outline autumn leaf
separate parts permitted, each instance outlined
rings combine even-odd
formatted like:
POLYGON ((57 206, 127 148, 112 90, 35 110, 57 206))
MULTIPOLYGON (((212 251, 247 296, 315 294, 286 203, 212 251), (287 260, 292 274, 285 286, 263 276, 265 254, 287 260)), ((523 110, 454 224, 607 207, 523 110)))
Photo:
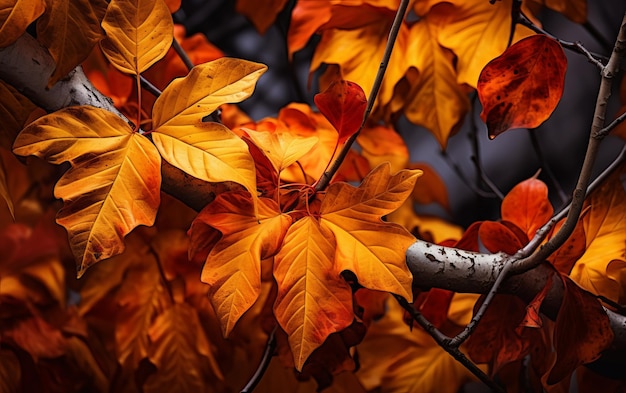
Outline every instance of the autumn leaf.
POLYGON ((0 146, 10 149, 17 135, 22 129, 31 113, 36 109, 35 105, 10 85, 0 80, 0 118, 2 118, 2 126, 0 134, 0 146))
POLYGON ((101 42, 101 48, 111 63, 119 70, 127 74, 137 75, 145 71, 152 65, 165 56, 172 43, 173 37, 173 22, 169 9, 163 0, 112 0, 109 4, 101 26, 107 34, 107 38, 101 42))
POLYGON ((163 158, 170 163, 196 178, 210 182, 217 182, 232 181, 243 185, 252 195, 256 195, 256 183, 254 162, 245 142, 222 124, 210 122, 205 124, 201 122, 184 126, 164 126, 151 133, 153 142, 163 158))
POLYGON ((164 126, 174 126, 187 125, 201 122, 203 117, 212 113, 222 104, 241 102, 252 94, 257 80, 268 68, 264 65, 239 59, 229 58, 222 58, 194 67, 186 77, 172 81, 156 101, 153 110, 153 128, 157 129, 164 126))
POLYGON ((289 342, 293 355, 296 369, 301 370, 309 355, 325 341, 329 334, 337 332, 349 326, 354 318, 352 306, 352 293, 350 287, 341 277, 334 264, 335 246, 332 234, 327 232, 314 218, 307 216, 291 226, 285 235, 282 247, 275 257, 274 268, 274 276, 278 285, 278 293, 274 308, 275 315, 281 326, 289 336, 289 342))
POLYGON ((58 182, 55 188, 55 197, 65 199, 64 207, 58 212, 57 221, 67 229, 71 247, 77 262, 78 277, 82 275, 88 267, 102 260, 122 252, 124 248, 123 237, 138 225, 152 225, 159 205, 161 176, 160 171, 160 157, 155 147, 143 136, 132 132, 131 127, 117 116, 105 110, 87 106, 69 107, 39 119, 24 129, 15 141, 14 152, 20 155, 35 155, 57 165, 68 160, 72 166, 58 182))
POLYGON ((53 85, 86 59, 92 49, 104 36, 100 24, 106 12, 107 4, 106 0, 77 0, 73 1, 67 0, 46 0, 46 11, 37 23, 37 40, 46 47, 55 61, 56 67, 48 83, 48 88, 53 85))
POLYGON ((416 163, 411 165, 411 169, 418 169, 423 172, 422 176, 416 181, 416 185, 412 195, 413 199, 418 203, 422 204, 437 203, 449 212, 450 210, 448 195, 446 185, 434 168, 425 163, 416 163))
MULTIPOLYGON (((453 63, 454 57, 452 52, 442 47, 437 40, 442 18, 434 12, 421 19, 410 28, 407 49, 407 61, 412 67, 405 73, 410 85, 410 89, 406 96, 406 102, 403 110, 409 121, 427 128, 436 138, 441 148, 445 150, 449 137, 457 132, 469 108, 469 100, 466 93, 457 82, 457 76, 453 63)), ((437 8, 438 12, 444 8, 437 8)))
MULTIPOLYGON (((457 80, 459 84, 466 84, 472 87, 476 87, 481 71, 489 61, 500 55, 505 51, 511 31, 511 18, 512 0, 504 0, 493 3, 480 1, 450 0, 454 7, 448 10, 447 15, 441 22, 441 29, 438 34, 438 41, 444 47, 452 50, 457 57, 457 80)), ((517 25, 513 39, 513 42, 534 33, 523 26, 517 25)))
POLYGON ((523 247, 524 243, 518 238, 514 232, 502 223, 490 221, 485 221, 479 226, 478 233, 479 237, 482 244, 490 253, 494 253, 502 251, 510 255, 514 254, 523 247))
POLYGON ((244 128, 244 130, 250 138, 263 152, 270 161, 277 172, 281 172, 301 158, 306 154, 319 142, 319 138, 314 136, 306 137, 297 135, 287 132, 270 132, 256 131, 244 128))
MULTIPOLYGON (((572 233, 563 245, 556 250, 548 259, 554 268, 562 274, 569 275, 574 265, 586 251, 586 238, 583 219, 589 210, 584 210, 572 233)), ((552 232, 557 234, 566 219, 565 218, 556 224, 552 232)))
POLYGON ((587 0, 527 0, 527 2, 544 6, 562 14, 575 23, 584 24, 587 20, 587 0))
POLYGON ((357 141, 362 150, 361 154, 369 161, 371 167, 373 168, 384 162, 389 162, 391 165, 391 171, 396 172, 405 168, 408 162, 409 156, 408 149, 402 137, 392 127, 378 126, 366 126, 360 131, 357 141))
POLYGON ((246 16, 253 24, 260 34, 264 34, 271 25, 273 24, 276 17, 285 6, 287 4, 287 0, 276 0, 260 2, 253 0, 236 0, 236 11, 246 16))
POLYGON ((315 103, 319 110, 330 122, 335 128, 339 134, 338 143, 340 144, 344 142, 359 130, 361 125, 367 104, 367 99, 363 90, 357 83, 342 80, 332 82, 328 88, 323 92, 315 95, 314 99, 315 103))
POLYGON ((626 297, 622 284, 624 280, 623 272, 626 265, 626 245, 624 241, 624 233, 626 233, 626 201, 623 178, 626 167, 623 163, 587 198, 585 205, 590 207, 583 219, 583 223, 586 240, 586 251, 575 264, 571 272, 570 277, 585 290, 598 295, 602 295, 616 302, 622 302, 626 297))
POLYGON ((598 300, 593 295, 579 287, 567 277, 562 276, 565 293, 557 318, 554 334, 554 342, 557 358, 555 365, 550 372, 547 380, 548 384, 553 384, 570 375, 580 365, 591 362, 599 357, 602 351, 608 348, 613 341, 613 334, 608 317, 598 300))
POLYGON ((222 193, 210 204, 201 211, 192 225, 191 234, 203 224, 219 230, 222 236, 209 253, 202 272, 202 281, 211 286, 209 295, 222 327, 224 337, 229 334, 238 320, 254 303, 259 295, 261 287, 261 260, 269 257, 277 253, 283 238, 291 222, 289 215, 281 214, 278 205, 272 200, 259 197, 258 212, 255 216, 251 195, 245 192, 222 193))
POLYGON ((156 318, 148 332, 152 346, 152 352, 149 359, 157 368, 158 372, 148 377, 143 387, 144 392, 162 392, 164 387, 172 388, 179 392, 191 392, 205 391, 209 385, 215 383, 213 379, 222 377, 219 370, 214 370, 212 375, 209 359, 213 357, 210 346, 198 317, 197 311, 187 304, 181 304, 175 303, 156 318))
POLYGON ((0 197, 5 201, 6 205, 10 212, 12 217, 15 219, 15 214, 13 202, 10 195, 8 187, 6 175, 6 171, 3 160, 0 157, 0 197))
POLYGON ((44 0, 0 0, 0 49, 8 46, 18 39, 21 35, 25 33, 27 27, 40 16, 43 14, 46 5, 44 0))
POLYGON ((510 47, 500 56, 490 62, 481 72, 477 87, 479 98, 483 107, 481 118, 487 125, 490 139, 506 131, 515 128, 535 128, 541 125, 552 113, 558 104, 563 93, 567 60, 560 44, 553 39, 543 35, 535 35, 524 39, 510 47))
POLYGON ((411 301, 412 297, 411 290, 412 277, 406 265, 405 256, 406 250, 414 241, 414 237, 405 229, 396 224, 382 222, 381 217, 399 208, 412 191, 416 180, 422 173, 417 170, 404 170, 390 176, 390 164, 382 164, 376 168, 366 177, 358 188, 345 183, 334 183, 328 188, 320 209, 322 227, 327 228, 334 234, 337 246, 336 255, 336 268, 340 271, 349 270, 355 273, 361 285, 370 289, 391 292, 402 296, 411 301))
POLYGON ((502 219, 513 223, 523 231, 527 235, 528 239, 532 239, 535 235, 537 230, 549 221, 554 212, 551 204, 548 198, 548 188, 543 182, 535 178, 531 178, 521 182, 511 189, 502 201, 501 210, 501 217, 502 219))

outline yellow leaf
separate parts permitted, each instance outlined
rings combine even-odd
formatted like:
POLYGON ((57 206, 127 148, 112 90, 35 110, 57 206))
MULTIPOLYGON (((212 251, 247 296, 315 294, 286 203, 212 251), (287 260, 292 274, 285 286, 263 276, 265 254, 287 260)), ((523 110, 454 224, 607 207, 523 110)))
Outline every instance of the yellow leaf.
POLYGON ((49 81, 48 87, 53 85, 86 59, 92 49, 104 36, 100 24, 107 7, 107 2, 103 0, 46 0, 47 12, 37 21, 37 40, 47 48, 56 63, 56 67, 49 81))
POLYGON ((245 132, 249 135, 253 142, 262 150, 272 163, 275 168, 279 173, 297 161, 310 151, 320 140, 314 136, 306 137, 297 135, 287 132, 270 132, 256 131, 244 128, 245 132))
MULTIPOLYGON (((503 53, 507 46, 511 28, 511 14, 512 0, 496 1, 493 5, 489 2, 477 1, 450 0, 454 7, 448 9, 445 15, 441 15, 441 29, 438 36, 439 42, 442 46, 452 50, 458 59, 457 68, 457 83, 465 83, 475 88, 481 71, 488 62, 503 53)), ((527 28, 517 25, 513 40, 514 42, 533 33, 527 28)))
POLYGON ((170 83, 156 101, 153 110, 153 125, 155 129, 167 125, 186 125, 201 122, 203 117, 212 113, 222 104, 241 102, 252 94, 257 80, 267 69, 265 65, 239 59, 227 58, 221 58, 195 67, 186 77, 177 79, 170 83))
POLYGON ((66 108, 39 119, 24 129, 15 141, 14 152, 20 155, 35 155, 54 163, 70 161, 71 167, 58 182, 55 188, 55 196, 64 199, 64 207, 58 212, 57 221, 67 229, 71 247, 78 264, 78 278, 89 266, 124 251, 123 237, 138 225, 152 225, 159 205, 161 177, 160 170, 160 157, 155 147, 144 137, 133 132, 129 125, 112 113, 98 108, 83 106, 66 108))
POLYGON ((352 303, 352 293, 350 287, 342 278, 334 266, 334 257, 335 247, 333 235, 322 228, 314 218, 307 216, 291 226, 285 236, 281 250, 275 257, 274 268, 274 276, 278 285, 278 294, 274 306, 274 312, 278 321, 283 329, 288 335, 296 369, 301 370, 309 355, 325 341, 329 334, 337 332, 349 326, 354 318, 352 303))
POLYGON ((603 184, 590 195, 585 204, 590 207, 583 220, 587 246, 584 254, 575 264, 570 274, 571 278, 584 289, 597 295, 602 295, 614 301, 619 302, 623 301, 626 297, 623 286, 626 281, 625 273, 626 259, 626 242, 623 237, 626 232, 626 187, 623 179, 626 172, 626 165, 622 164, 603 184))
POLYGON ((404 112, 410 122, 426 127, 435 137, 444 150, 447 145, 448 138, 457 132, 469 108, 469 98, 456 81, 456 72, 453 65, 454 55, 449 51, 441 47, 437 41, 437 35, 440 28, 437 18, 430 15, 421 19, 410 28, 407 51, 410 63, 417 68, 417 74, 414 69, 407 71, 407 78, 411 86, 404 112))
POLYGON ((410 194, 421 171, 417 170, 403 170, 390 177, 390 164, 382 164, 376 168, 366 177, 358 189, 346 183, 334 183, 329 187, 321 207, 321 224, 332 231, 336 240, 336 268, 340 271, 349 270, 356 274, 360 284, 369 289, 390 292, 400 295, 411 301, 412 297, 411 285, 412 276, 406 264, 406 250, 416 240, 407 230, 396 224, 381 221, 381 217, 399 208, 410 194))
POLYGON ((179 304, 177 303, 158 316, 149 330, 149 336, 152 343, 152 353, 149 359, 157 367, 157 372, 148 377, 143 387, 144 392, 154 392, 173 391, 183 393, 194 393, 206 390, 215 383, 215 378, 221 378, 221 375, 211 375, 210 360, 213 356, 196 310, 186 303, 179 304))
POLYGON ((475 379, 470 372, 443 349, 425 332, 421 329, 411 329, 404 322, 402 316, 403 311, 394 300, 388 302, 388 311, 384 318, 371 325, 362 343, 357 346, 361 367, 356 374, 367 391, 376 391, 382 388, 385 393, 457 393, 464 384, 475 379))
POLYGON ((107 34, 107 38, 101 42, 102 50, 111 63, 120 71, 128 74, 137 75, 145 71, 152 65, 165 56, 173 41, 173 22, 169 9, 163 0, 111 0, 102 23, 102 27, 107 34))
POLYGON ((45 0, 0 0, 0 48, 8 46, 18 39, 21 35, 25 33, 27 27, 41 15, 45 9, 45 0))
POLYGON ((152 133, 152 139, 162 157, 171 164, 197 178, 210 182, 217 182, 232 181, 243 185, 252 195, 256 196, 256 173, 253 159, 248 150, 246 143, 226 127, 218 123, 196 123, 185 126, 176 126, 170 125, 162 126, 152 133))
POLYGON ((207 226, 219 230, 222 236, 209 253, 202 272, 201 280, 211 286, 209 296, 221 324, 223 334, 227 337, 240 317, 257 301, 261 288, 261 260, 273 256, 279 249, 283 238, 291 222, 291 217, 281 213, 275 201, 265 198, 259 198, 257 215, 253 210, 253 200, 247 192, 222 193, 199 213, 190 230, 192 238, 207 233, 207 226))

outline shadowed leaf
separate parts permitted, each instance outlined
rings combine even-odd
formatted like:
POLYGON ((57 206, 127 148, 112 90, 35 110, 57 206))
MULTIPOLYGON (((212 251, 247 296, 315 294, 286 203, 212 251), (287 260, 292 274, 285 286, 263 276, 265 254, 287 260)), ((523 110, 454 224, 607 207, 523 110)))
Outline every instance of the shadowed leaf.
POLYGON ((21 35, 25 33, 27 27, 41 15, 45 9, 45 0, 0 0, 0 48, 8 46, 18 39, 21 35))

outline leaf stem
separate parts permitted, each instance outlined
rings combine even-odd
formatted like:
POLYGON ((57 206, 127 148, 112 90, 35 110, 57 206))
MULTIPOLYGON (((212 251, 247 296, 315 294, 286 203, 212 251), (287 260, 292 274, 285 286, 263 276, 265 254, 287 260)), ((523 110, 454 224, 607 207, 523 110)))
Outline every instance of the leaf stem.
POLYGON ((248 393, 253 391, 260 381, 265 373, 274 354, 276 347, 276 340, 275 336, 277 328, 275 325, 269 336, 260 364, 254 374, 245 386, 241 391, 241 393, 248 393))
POLYGON ((347 155, 358 135, 363 128, 372 110, 383 80, 393 49, 395 42, 405 16, 409 4, 409 0, 401 0, 390 30, 384 53, 369 96, 367 106, 360 126, 357 132, 350 137, 345 144, 337 157, 333 162, 329 170, 324 172, 319 179, 315 188, 316 193, 323 190, 327 187, 331 180, 338 170, 347 155))

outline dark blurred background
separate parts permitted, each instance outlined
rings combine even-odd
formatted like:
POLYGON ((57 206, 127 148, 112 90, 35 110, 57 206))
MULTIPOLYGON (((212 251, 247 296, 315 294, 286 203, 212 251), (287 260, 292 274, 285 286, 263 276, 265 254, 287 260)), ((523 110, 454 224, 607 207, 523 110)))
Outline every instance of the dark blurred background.
MULTIPOLYGON (((562 204, 562 195, 569 196, 575 184, 585 151, 600 79, 598 69, 581 55, 567 51, 568 63, 564 95, 557 109, 546 123, 534 131, 514 130, 503 134, 490 141, 483 125, 477 131, 480 163, 487 177, 505 194, 517 183, 532 176, 543 166, 540 178, 548 184, 553 205, 558 209, 562 204), (540 152, 533 147, 533 132, 540 152), (549 175, 550 171, 558 183, 558 187, 549 175)), ((295 2, 289 1, 286 9, 278 18, 276 23, 263 36, 259 35, 246 18, 236 13, 234 0, 183 0, 182 8, 175 16, 176 21, 185 25, 189 35, 200 31, 228 55, 268 64, 269 70, 260 80, 254 95, 240 106, 255 120, 268 116, 275 116, 280 108, 295 100, 311 103, 316 87, 314 82, 311 91, 307 89, 309 62, 316 41, 315 37, 304 50, 295 55, 293 65, 288 62, 286 47, 286 33, 289 11, 295 2)), ((438 206, 419 207, 423 212, 437 214, 464 226, 476 220, 498 219, 500 199, 476 194, 467 183, 475 184, 477 175, 476 167, 472 160, 473 152, 470 127, 465 127, 448 141, 447 156, 443 155, 437 142, 428 131, 401 120, 396 127, 404 136, 411 153, 411 161, 429 162, 446 182, 450 200, 451 214, 438 206)), ((608 56, 626 8, 626 0, 596 0, 588 2, 588 21, 604 40, 594 38, 585 27, 573 23, 560 14, 545 9, 540 17, 545 30, 563 40, 582 42, 588 50, 608 56)), ((599 173, 621 151, 623 140, 610 136, 603 143, 594 174, 599 173)), ((612 119, 619 106, 619 83, 615 83, 608 119, 612 119)), ((476 107, 472 116, 478 116, 480 109, 476 107)))

